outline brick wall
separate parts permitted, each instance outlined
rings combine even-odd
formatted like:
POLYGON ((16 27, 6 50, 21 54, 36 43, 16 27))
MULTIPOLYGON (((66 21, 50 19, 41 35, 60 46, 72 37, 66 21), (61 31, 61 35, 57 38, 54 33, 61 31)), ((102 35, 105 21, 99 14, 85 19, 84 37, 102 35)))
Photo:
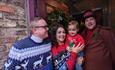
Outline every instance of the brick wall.
POLYGON ((14 42, 23 38, 28 35, 27 28, 28 27, 25 18, 26 20, 25 16, 24 1, 25 0, 4 0, 4 1, 2 0, 2 2, 0 2, 0 4, 8 5, 12 6, 15 10, 16 11, 12 13, 0 11, 0 70, 1 70, 5 61, 7 57, 7 55, 9 51, 9 50, 14 42))

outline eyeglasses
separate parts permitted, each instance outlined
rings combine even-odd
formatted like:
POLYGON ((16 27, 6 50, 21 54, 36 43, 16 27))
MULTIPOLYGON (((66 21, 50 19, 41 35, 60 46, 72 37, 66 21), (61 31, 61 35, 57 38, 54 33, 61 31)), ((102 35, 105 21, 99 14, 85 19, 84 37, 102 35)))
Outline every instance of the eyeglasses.
POLYGON ((35 26, 35 28, 44 28, 45 29, 49 27, 46 25, 44 26, 35 26))

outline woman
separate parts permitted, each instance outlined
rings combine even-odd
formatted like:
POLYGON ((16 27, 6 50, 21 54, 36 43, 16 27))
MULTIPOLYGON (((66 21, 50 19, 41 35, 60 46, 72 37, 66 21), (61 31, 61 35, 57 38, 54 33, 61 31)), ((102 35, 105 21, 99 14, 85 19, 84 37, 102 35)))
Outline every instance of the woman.
POLYGON ((74 46, 71 50, 70 48, 65 46, 65 43, 66 31, 62 25, 58 23, 57 23, 53 25, 51 29, 51 33, 52 45, 53 43, 52 48, 52 53, 54 66, 54 70, 73 70, 74 69, 74 65, 76 61, 77 55, 76 55, 79 51, 83 49, 83 45, 78 44, 74 49, 74 46), (68 49, 69 50, 66 49, 67 47, 68 49))

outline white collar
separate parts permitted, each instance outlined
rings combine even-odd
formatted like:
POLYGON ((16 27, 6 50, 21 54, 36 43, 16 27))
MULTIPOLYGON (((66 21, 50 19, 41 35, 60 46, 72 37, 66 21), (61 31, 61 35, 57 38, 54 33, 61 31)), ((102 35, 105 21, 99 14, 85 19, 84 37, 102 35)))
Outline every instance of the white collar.
POLYGON ((41 38, 34 35, 32 35, 31 38, 34 42, 39 43, 40 43, 44 40, 42 39, 41 38))

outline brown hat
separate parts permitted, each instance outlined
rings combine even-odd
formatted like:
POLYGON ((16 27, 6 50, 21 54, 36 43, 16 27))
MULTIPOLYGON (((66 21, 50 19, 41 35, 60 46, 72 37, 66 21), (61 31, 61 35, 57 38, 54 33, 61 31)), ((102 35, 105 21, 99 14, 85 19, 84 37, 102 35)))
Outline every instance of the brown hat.
POLYGON ((87 10, 83 12, 83 20, 84 22, 86 18, 93 17, 95 18, 95 15, 93 11, 91 10, 87 10))

